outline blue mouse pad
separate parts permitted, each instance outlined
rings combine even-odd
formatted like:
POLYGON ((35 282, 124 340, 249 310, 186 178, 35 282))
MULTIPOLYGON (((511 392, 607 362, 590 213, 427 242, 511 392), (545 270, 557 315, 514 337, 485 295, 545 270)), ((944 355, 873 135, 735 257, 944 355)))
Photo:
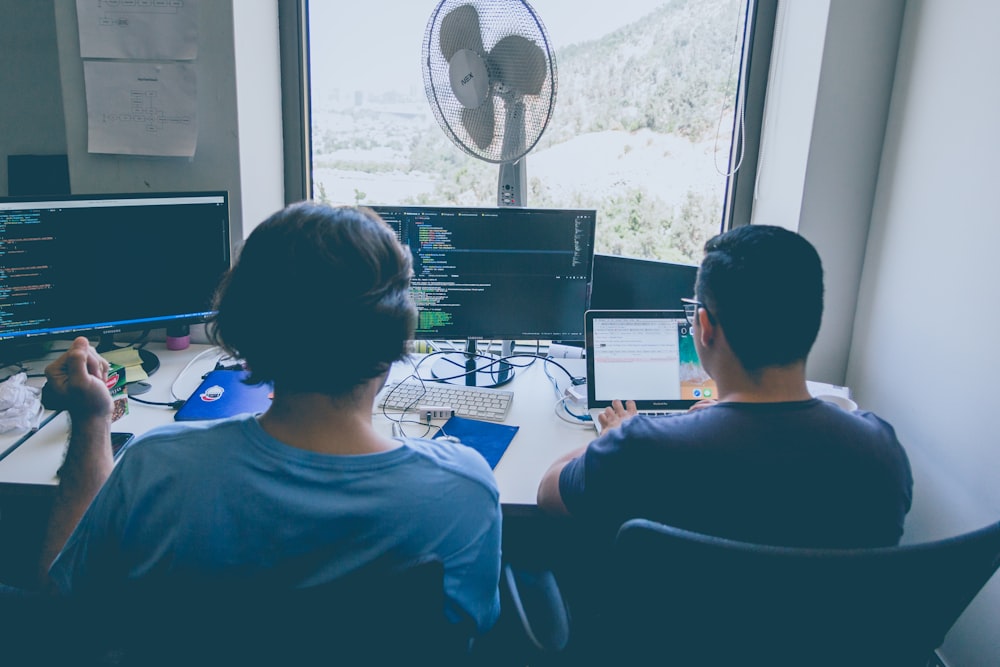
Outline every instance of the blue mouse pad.
POLYGON ((434 438, 449 436, 459 439, 461 443, 478 451, 486 460, 491 468, 495 468, 520 427, 497 423, 454 416, 444 424, 434 438))
POLYGON ((175 421, 211 420, 228 417, 243 413, 258 413, 264 411, 271 405, 273 388, 268 384, 249 385, 242 381, 249 376, 249 372, 242 370, 213 370, 206 375, 201 383, 175 415, 175 421))

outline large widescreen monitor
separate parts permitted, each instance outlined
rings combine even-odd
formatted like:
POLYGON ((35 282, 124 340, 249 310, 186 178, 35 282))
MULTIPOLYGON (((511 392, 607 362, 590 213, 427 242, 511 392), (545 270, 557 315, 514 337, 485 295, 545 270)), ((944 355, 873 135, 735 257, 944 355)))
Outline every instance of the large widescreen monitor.
POLYGON ((411 249, 414 261, 412 291, 419 313, 415 338, 428 340, 548 340, 583 339, 584 314, 587 305, 592 269, 596 216, 595 210, 405 206, 374 206, 370 207, 395 229, 400 240, 411 249))
POLYGON ((119 332, 150 329, 206 321, 212 314, 212 296, 231 259, 228 200, 226 192, 102 195, 0 198, 0 355, 22 343, 57 337, 90 336, 107 337, 119 332))
POLYGON ((592 210, 433 207, 421 206, 374 206, 370 207, 395 229, 401 241, 410 248, 414 259, 413 295, 420 310, 416 338, 443 340, 468 339, 582 339, 592 267, 596 212, 592 210))

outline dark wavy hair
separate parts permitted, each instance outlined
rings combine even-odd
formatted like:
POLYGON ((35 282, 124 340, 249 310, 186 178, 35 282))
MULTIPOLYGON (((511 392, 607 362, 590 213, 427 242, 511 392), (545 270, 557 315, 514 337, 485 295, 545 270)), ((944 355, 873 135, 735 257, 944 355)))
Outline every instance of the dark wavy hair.
POLYGON ((822 318, 824 292, 822 263, 816 249, 801 235, 780 227, 764 225, 745 225, 711 238, 705 245, 705 255, 697 273, 696 294, 722 326, 730 347, 748 373, 755 374, 766 367, 783 366, 805 360, 817 336, 822 318))
POLYGON ((239 254, 238 260, 221 282, 215 298, 216 315, 207 327, 211 341, 247 363, 251 373, 250 382, 273 382, 277 392, 315 392, 335 396, 345 395, 361 384, 387 371, 391 364, 405 355, 415 327, 417 312, 409 293, 412 270, 412 256, 398 241, 393 230, 370 209, 332 206, 302 201, 275 213, 252 231, 239 254))

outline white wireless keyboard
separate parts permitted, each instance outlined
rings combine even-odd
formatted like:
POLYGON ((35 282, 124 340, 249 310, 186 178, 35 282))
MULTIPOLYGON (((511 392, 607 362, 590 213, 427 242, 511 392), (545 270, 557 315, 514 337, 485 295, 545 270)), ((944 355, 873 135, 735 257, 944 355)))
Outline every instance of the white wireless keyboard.
POLYGON ((430 381, 422 383, 415 381, 406 381, 388 386, 382 392, 378 401, 378 407, 384 409, 411 412, 419 412, 428 408, 452 408, 458 416, 493 421, 502 421, 506 418, 513 396, 513 391, 500 389, 448 384, 430 381))

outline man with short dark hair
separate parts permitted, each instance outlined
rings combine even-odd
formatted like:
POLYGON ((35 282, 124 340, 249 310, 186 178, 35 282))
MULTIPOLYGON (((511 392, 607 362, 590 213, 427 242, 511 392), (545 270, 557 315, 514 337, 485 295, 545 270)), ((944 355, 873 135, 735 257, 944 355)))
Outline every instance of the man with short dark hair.
POLYGON ((495 479, 486 461, 471 448, 439 440, 385 437, 372 424, 373 403, 393 362, 405 356, 417 319, 410 293, 411 257, 389 226, 370 210, 302 202, 275 213, 253 230, 220 288, 210 334, 228 353, 247 362, 254 382, 273 382, 273 402, 266 412, 216 421, 166 425, 137 438, 114 468, 109 437, 111 402, 104 380, 108 365, 82 337, 46 369, 48 394, 70 412, 71 432, 42 563, 43 575, 62 592, 105 595, 134 580, 170 585, 221 579, 255 585, 278 582, 302 588, 335 580, 378 562, 410 563, 433 555, 443 561, 445 611, 455 623, 471 623, 484 632, 499 615, 500 508, 495 479))
POLYGON ((676 416, 656 417, 636 415, 635 403, 616 401, 599 417, 605 430, 589 446, 557 460, 544 476, 538 491, 538 504, 549 512, 575 516, 608 532, 609 537, 627 519, 641 517, 699 532, 763 544, 818 547, 872 547, 898 544, 911 502, 912 478, 908 460, 890 425, 869 411, 849 412, 811 396, 806 386, 806 358, 818 332, 823 308, 822 266, 816 250, 802 236, 779 227, 752 225, 737 228, 709 240, 697 277, 695 297, 686 304, 699 358, 718 386, 718 399, 676 416))

